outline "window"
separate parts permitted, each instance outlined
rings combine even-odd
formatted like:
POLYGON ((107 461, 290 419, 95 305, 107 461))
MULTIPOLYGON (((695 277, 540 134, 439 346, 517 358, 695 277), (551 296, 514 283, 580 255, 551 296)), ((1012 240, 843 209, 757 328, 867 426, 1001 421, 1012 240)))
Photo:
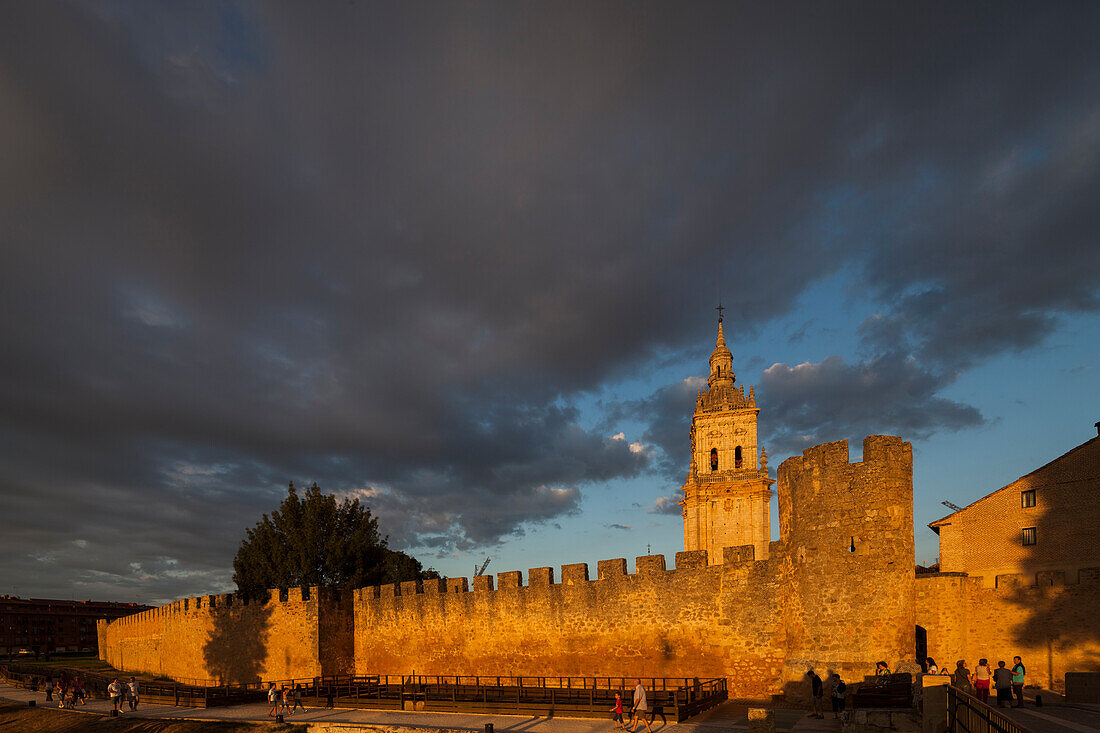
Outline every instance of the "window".
POLYGON ((1022 508, 1036 507, 1036 490, 1028 490, 1021 493, 1022 508))
POLYGON ((718 453, 716 448, 712 448, 710 455, 710 471, 718 471, 718 453))
POLYGON ((735 468, 742 468, 742 449, 740 445, 735 448, 735 468))
POLYGON ((1022 529, 1022 543, 1024 546, 1037 545, 1037 535, 1035 526, 1022 529))

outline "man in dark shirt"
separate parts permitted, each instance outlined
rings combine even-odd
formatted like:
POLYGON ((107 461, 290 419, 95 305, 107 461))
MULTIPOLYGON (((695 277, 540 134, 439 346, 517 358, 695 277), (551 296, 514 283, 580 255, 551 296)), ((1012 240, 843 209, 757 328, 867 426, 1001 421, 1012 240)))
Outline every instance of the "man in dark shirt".
POLYGON ((1006 702, 1011 703, 1011 682, 1012 674, 1007 668, 1006 670, 1004 661, 998 661, 998 668, 993 671, 993 679, 997 694, 997 699, 998 707, 1004 707, 1006 702))
POLYGON ((821 679, 812 668, 806 673, 811 683, 811 701, 812 707, 811 716, 818 719, 824 719, 822 711, 823 693, 823 684, 821 679))

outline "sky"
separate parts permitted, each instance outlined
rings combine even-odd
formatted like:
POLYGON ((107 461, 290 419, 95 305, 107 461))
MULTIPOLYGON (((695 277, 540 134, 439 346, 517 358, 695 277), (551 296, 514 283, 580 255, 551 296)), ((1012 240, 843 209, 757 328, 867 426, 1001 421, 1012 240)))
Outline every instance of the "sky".
POLYGON ((865 434, 897 434, 913 443, 917 562, 934 562, 938 547, 927 523, 996 489, 1095 436, 1100 407, 1100 3, 733 3, 5 2, 0 7, 0 594, 152 602, 230 590, 232 558, 246 530, 279 504, 290 481, 362 500, 391 542, 447 576, 469 575, 488 556, 490 572, 662 553, 684 549, 677 494, 687 472, 690 416, 714 346, 718 300, 739 383, 754 385, 770 466, 820 442, 847 439, 857 461, 865 434))

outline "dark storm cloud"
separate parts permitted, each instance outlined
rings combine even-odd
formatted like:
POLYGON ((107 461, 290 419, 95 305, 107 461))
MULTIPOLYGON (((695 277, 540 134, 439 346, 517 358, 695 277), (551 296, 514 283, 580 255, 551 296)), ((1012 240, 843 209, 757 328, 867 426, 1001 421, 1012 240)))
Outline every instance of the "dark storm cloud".
POLYGON ((861 437, 876 433, 896 433, 910 439, 924 438, 939 430, 957 430, 982 425, 986 419, 974 407, 936 395, 952 381, 920 368, 915 359, 885 356, 854 364, 846 363, 841 357, 832 356, 820 363, 774 364, 763 372, 759 393, 768 406, 770 420, 776 427, 769 432, 773 455, 795 452, 824 441, 861 437))
MULTIPOLYGON (((580 426, 573 398, 709 336, 698 315, 718 290, 747 331, 790 309, 807 286, 849 264, 882 309, 864 329, 865 361, 778 369, 768 381, 791 439, 803 428, 815 384, 884 403, 898 421, 924 431, 975 424, 975 412, 937 396, 953 373, 999 351, 1034 347, 1062 314, 1096 310, 1100 273, 1096 198, 1099 148, 1094 6, 801 7, 680 5, 160 4, 7 3, 0 19, 0 419, 5 544, 0 585, 39 576, 41 594, 65 594, 76 579, 93 593, 146 599, 215 588, 241 533, 280 497, 287 479, 318 480, 325 489, 367 492, 395 538, 443 550, 493 542, 577 509, 584 485, 647 470, 649 453, 580 426), (927 425, 895 403, 905 398, 930 409, 927 425)), ((645 440, 671 451, 686 435, 675 389, 655 399, 672 423, 654 422, 645 440)), ((853 406, 835 425, 861 425, 868 410, 853 406)))

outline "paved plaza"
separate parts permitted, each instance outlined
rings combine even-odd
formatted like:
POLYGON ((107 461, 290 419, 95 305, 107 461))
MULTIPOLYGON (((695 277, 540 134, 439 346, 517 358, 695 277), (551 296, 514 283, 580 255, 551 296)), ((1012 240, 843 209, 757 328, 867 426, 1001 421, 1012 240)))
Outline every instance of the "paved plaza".
MULTIPOLYGON (((286 717, 287 722, 326 723, 336 725, 390 726, 416 730, 441 731, 483 731, 487 723, 492 723, 497 731, 532 733, 614 733, 615 727, 611 720, 579 718, 548 718, 527 716, 483 715, 375 710, 331 709, 310 708, 308 712, 286 717)), ((178 718, 210 720, 270 721, 267 704, 254 704, 202 709, 157 705, 142 705, 137 712, 124 711, 124 717, 165 719, 178 718)), ((748 729, 746 705, 727 703, 680 724, 662 722, 659 716, 652 724, 654 733, 673 728, 676 733, 713 733, 748 729)), ((798 733, 817 731, 840 731, 839 725, 833 720, 819 721, 807 718, 801 710, 774 710, 777 731, 790 731, 798 733)), ((34 699, 39 706, 46 706, 45 694, 0 684, 0 698, 24 703, 34 699)), ((78 706, 76 711, 94 714, 109 714, 112 706, 107 700, 94 699, 85 706, 78 706)))
POLYGON ((1100 733, 1100 705, 1069 706, 1065 705, 1049 705, 1039 708, 1029 705, 1023 708, 1009 708, 998 710, 1020 724, 1037 733, 1100 733))
MULTIPOLYGON (((520 733, 614 733, 615 727, 610 720, 579 718, 549 718, 526 716, 456 714, 448 713, 312 708, 307 712, 287 717, 288 722, 330 724, 334 726, 385 726, 424 731, 483 731, 487 723, 492 723, 497 731, 520 733)), ((1100 733, 1100 705, 1059 705, 1057 695, 1044 690, 1044 696, 1056 702, 1040 708, 1005 709, 1001 711, 1036 733, 1100 733)), ((165 719, 226 720, 270 722, 267 704, 252 704, 204 709, 145 704, 136 712, 124 711, 124 717, 165 719)), ((652 725, 654 733, 666 730, 670 733, 717 733, 721 731, 748 730, 747 707, 736 703, 726 703, 683 723, 663 722, 658 717, 652 725)), ((808 718, 799 710, 775 709, 776 731, 807 733, 840 730, 839 722, 829 718, 820 721, 808 718)), ((40 706, 46 707, 45 694, 0 684, 0 698, 23 703, 33 700, 40 706)), ((92 714, 109 714, 111 707, 109 701, 96 699, 76 710, 92 714)))

